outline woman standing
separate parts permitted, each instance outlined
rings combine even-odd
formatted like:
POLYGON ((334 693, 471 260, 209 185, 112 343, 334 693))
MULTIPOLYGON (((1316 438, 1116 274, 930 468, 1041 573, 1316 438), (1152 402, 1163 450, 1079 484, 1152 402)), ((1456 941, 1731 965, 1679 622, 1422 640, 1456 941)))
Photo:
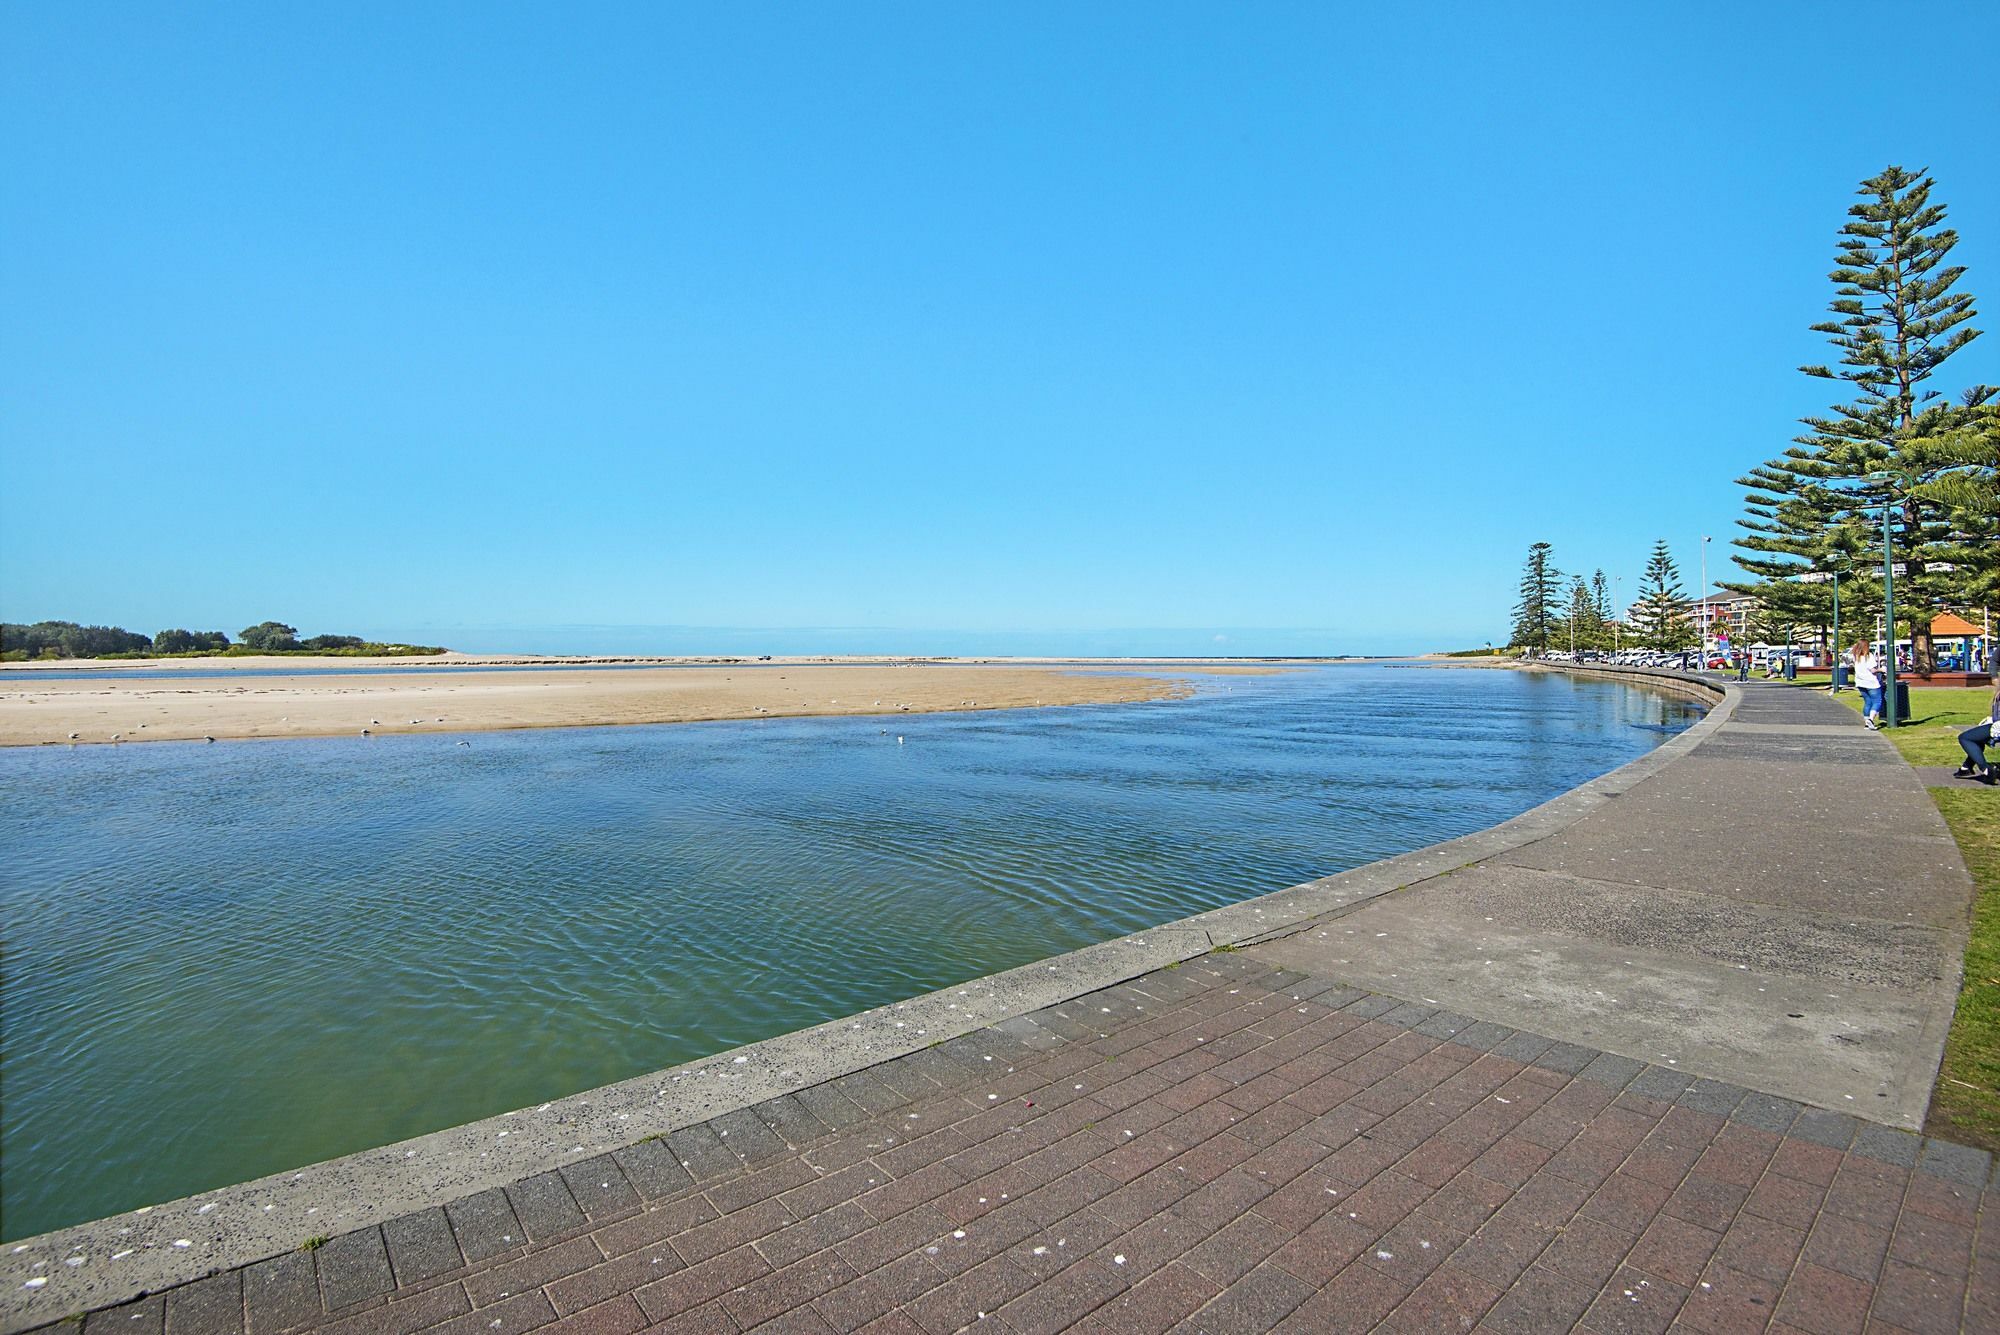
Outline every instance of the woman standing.
POLYGON ((1850 655, 1856 685, 1862 696, 1865 727, 1878 731, 1884 702, 1882 674, 1884 660, 1865 642, 1857 642, 1850 655))

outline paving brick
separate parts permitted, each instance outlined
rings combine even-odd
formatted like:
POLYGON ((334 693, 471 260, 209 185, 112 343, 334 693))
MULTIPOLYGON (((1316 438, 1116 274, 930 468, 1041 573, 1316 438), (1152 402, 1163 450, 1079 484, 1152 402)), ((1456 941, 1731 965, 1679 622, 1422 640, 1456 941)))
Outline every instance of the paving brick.
POLYGON ((165 1335, 241 1335, 244 1329, 243 1275, 241 1271, 231 1271, 207 1277, 171 1290, 165 1296, 165 1335))
POLYGON ((1750 1335, 1766 1330, 1776 1305, 1779 1291, 1777 1283, 1737 1271, 1712 1261, 1695 1287, 1691 1289, 1678 1317, 1675 1329, 1686 1329, 1708 1335, 1750 1335))
POLYGON ((1544 1335, 1548 1332, 1566 1330, 1578 1322, 1590 1307, 1598 1292, 1596 1286, 1583 1286, 1545 1267, 1532 1266, 1510 1285, 1506 1293, 1483 1318, 1479 1328, 1507 1335, 1544 1335))
POLYGON ((385 1223, 382 1229, 396 1283, 399 1287, 410 1287, 420 1282, 459 1268, 465 1264, 448 1218, 441 1207, 398 1217, 385 1223))
POLYGON ((1782 1282, 1791 1272, 1809 1237, 1807 1229, 1745 1214, 1739 1216, 1727 1231, 1718 1245, 1715 1259, 1737 1271, 1775 1282, 1782 1282))
POLYGON ((571 1314, 543 1329, 543 1335, 631 1335, 649 1324, 648 1318, 630 1294, 622 1294, 615 1298, 571 1314))
POLYGON ((1091 1257, 1071 1265, 1051 1279, 1033 1286, 997 1309, 1005 1327, 1022 1335, 1053 1335, 1071 1325, 1079 1316, 1095 1311, 1127 1287, 1116 1266, 1091 1257))
POLYGON ((1435 1332, 1471 1330, 1502 1294, 1500 1288, 1447 1265, 1434 1273, 1406 1298, 1377 1329, 1383 1335, 1431 1335, 1435 1332))
POLYGON ((1962 1271, 1947 1277, 1932 1270, 1890 1260, 1876 1286, 1870 1321, 1884 1321, 1920 1335, 1948 1335, 1960 1329, 1966 1289, 1962 1271))
MULTIPOLYGON (((330 1312, 385 1294, 394 1287, 394 1279, 379 1228, 370 1228, 335 1237, 316 1249, 315 1259, 324 1307, 330 1312)), ((168 1335, 174 1335, 170 1312, 168 1335)))
POLYGON ((817 1252, 831 1248, 873 1226, 874 1221, 858 1203, 849 1201, 768 1234, 753 1245, 774 1269, 780 1269, 817 1252))
POLYGON ((1687 1288, 1627 1267, 1620 1270, 1600 1293, 1586 1315, 1585 1324, 1589 1329, 1608 1335, 1662 1335, 1677 1316, 1687 1296, 1687 1288))
POLYGON ((1181 1257, 1185 1264, 1212 1281, 1226 1286, 1256 1267, 1291 1238, 1283 1228, 1256 1214, 1240 1216, 1181 1257))
POLYGON ((1802 1260, 1871 1283, 1877 1278, 1887 1254, 1891 1238, 1889 1230, 1833 1214, 1825 1214, 1818 1219, 1802 1252, 1802 1260))
POLYGON ((1824 1188, 1774 1173, 1766 1173, 1751 1190, 1742 1207, 1744 1213, 1778 1221, 1802 1229, 1808 1229, 1818 1214, 1825 1195, 1824 1188))
POLYGON ((832 1132, 833 1128, 814 1117, 794 1095, 788 1094, 755 1105, 751 1110, 773 1133, 794 1149, 802 1147, 832 1132))
POLYGON ((1318 1286, 1306 1282, 1276 1266, 1265 1263, 1225 1290, 1201 1310, 1197 1323, 1199 1330, 1217 1335, 1254 1335, 1271 1330, 1318 1291, 1318 1286))
POLYGON ((637 1210, 641 1204, 640 1194, 626 1178, 615 1158, 608 1153, 561 1167, 560 1173, 574 1201, 590 1221, 595 1222, 623 1216, 637 1210))
POLYGON ((1831 1149, 1845 1151, 1862 1125, 1852 1117, 1819 1109, 1807 1108, 1801 1112, 1788 1132, 1788 1136, 1831 1149))
POLYGON ((1481 1227, 1448 1258, 1447 1262, 1509 1291, 1560 1234, 1557 1227, 1535 1221, 1503 1209, 1481 1227))
POLYGON ((431 1328, 438 1335, 522 1335, 526 1331, 550 1324, 555 1320, 555 1314, 546 1297, 538 1292, 521 1294, 492 1306, 469 1313, 431 1328))
POLYGON ((786 1153, 786 1141, 774 1132, 751 1110, 746 1108, 733 1111, 711 1119, 707 1125, 713 1130, 726 1148, 740 1161, 754 1166, 786 1153))
POLYGON ((1978 1189, 1992 1170, 1993 1156, 1986 1151, 1927 1138, 1916 1166, 1919 1172, 1943 1178, 1967 1188, 1978 1189))
POLYGON ((1662 1208, 1667 1214, 1718 1232, 1726 1230, 1738 1214, 1748 1193, 1745 1188, 1695 1174, 1691 1174, 1675 1190, 1662 1208))
POLYGON ((1356 1261, 1312 1295, 1274 1329, 1289 1335, 1326 1335, 1330 1332, 1365 1331, 1372 1329, 1410 1296, 1407 1289, 1356 1261))
POLYGON ((591 1268, 604 1259, 593 1238, 581 1237, 531 1251, 523 1256, 468 1276, 463 1284, 474 1308, 491 1305, 525 1292, 533 1291, 560 1278, 591 1268))
POLYGON ((1883 1162, 1908 1167, 1916 1163, 1922 1143, 1921 1137, 1899 1129, 1870 1124, 1860 1128, 1850 1148, 1850 1152, 1883 1162))
POLYGON ((571 1234, 584 1227, 586 1220, 559 1173, 551 1171, 535 1175, 507 1186, 506 1193, 515 1215, 526 1230, 530 1240, 537 1243, 571 1234))
MULTIPOLYGON (((163 1329, 165 1297, 157 1294, 113 1307, 89 1312, 83 1324, 84 1335, 160 1335, 163 1329)), ((63 1330, 60 1325, 44 1330, 63 1330)))
POLYGON ((1602 1287, 1617 1270, 1638 1240, 1638 1235, 1592 1219, 1582 1225, 1562 1229, 1537 1260, 1539 1264, 1583 1285, 1594 1287, 1602 1287))
POLYGON ((864 1327, 943 1283, 944 1277, 921 1256, 905 1255, 887 1265, 874 1269, 813 1299, 813 1309, 837 1331, 850 1332, 864 1327))
MULTIPOLYGON (((1269 1261, 1311 1285, 1324 1285, 1344 1271, 1375 1243, 1380 1234, 1379 1230, 1364 1226, 1346 1217, 1343 1212, 1323 1217, 1283 1243, 1269 1256, 1269 1261)), ((1209 1275, 1211 1279, 1224 1282, 1219 1276, 1209 1275)))
MULTIPOLYGON (((294 1251, 255 1264, 242 1271, 247 1335, 265 1335, 319 1323, 323 1317, 314 1257, 312 1252, 294 1251)), ((141 1335, 136 1326, 129 1335, 141 1335)), ((92 1335, 87 1322, 85 1335, 92 1335)))
POLYGON ((1767 1094, 1753 1092, 1747 1095, 1730 1114, 1730 1120, 1777 1134, 1785 1134, 1803 1110, 1802 1105, 1791 1100, 1767 1094))
POLYGON ((774 1270, 720 1297, 724 1307, 743 1329, 751 1330, 763 1323, 806 1307, 815 1299, 857 1278, 856 1272, 832 1253, 822 1253, 774 1270))
POLYGON ((704 1196, 683 1196, 652 1206, 640 1213, 595 1229, 591 1235, 605 1257, 616 1257, 645 1246, 649 1246, 719 1217, 704 1196))
POLYGON ((585 1259, 585 1266, 559 1277, 552 1276, 543 1286, 557 1314, 566 1317, 606 1304, 619 1295, 627 1295, 645 1285, 684 1269, 682 1259, 664 1241, 649 1247, 643 1247, 608 1261, 585 1259))
POLYGON ((800 1158, 789 1155, 775 1161, 766 1161, 762 1167, 707 1185, 704 1194, 718 1211, 725 1214, 821 1180, 818 1174, 800 1158))
POLYGON ((1032 1277, 1004 1256, 992 1258, 971 1270, 933 1288, 905 1305, 905 1310, 928 1332, 938 1335, 948 1335, 978 1321, 981 1313, 996 1313, 1012 1300, 1035 1287, 1032 1277))
POLYGON ((1709 1079, 1698 1079, 1674 1101, 1680 1106, 1719 1117, 1727 1117, 1738 1105, 1748 1092, 1740 1087, 1709 1079))
POLYGON ((465 1314, 471 1310, 469 1301, 461 1284, 447 1284, 404 1297, 393 1296, 386 1303, 362 1308, 353 1315, 316 1328, 320 1335, 411 1335, 465 1314))
POLYGON ((1492 1052, 1515 1035, 1516 1031, 1497 1023, 1481 1020, 1459 1031, 1452 1036, 1453 1043, 1480 1053, 1492 1052))
POLYGON ((1098 1317, 1109 1329, 1137 1335, 1155 1335, 1172 1329, 1201 1308, 1221 1290, 1214 1283, 1190 1269, 1177 1263, 1170 1263, 1114 1297, 1098 1310, 1098 1317))
POLYGON ((1844 1274, 1803 1261, 1789 1278, 1782 1291, 1775 1316, 1782 1322, 1817 1335, 1849 1335, 1863 1330, 1865 1316, 1873 1297, 1873 1286, 1844 1274))
POLYGON ((721 1215, 711 1222, 700 1224, 670 1239, 674 1248, 691 1267, 711 1258, 743 1247, 796 1222, 789 1210, 777 1199, 767 1199, 739 1210, 721 1215))
MULTIPOLYGON (((675 1330, 681 1329, 681 1314, 700 1308, 711 1301, 770 1272, 770 1268, 751 1246, 743 1245, 637 1289, 634 1295, 650 1320, 661 1323, 676 1318, 675 1330)), ((715 1315, 724 1315, 719 1307, 715 1315)))
POLYGON ((742 1163, 723 1146, 722 1140, 712 1128, 702 1123, 670 1132, 664 1142, 683 1168, 700 1184, 704 1185, 741 1172, 742 1163))
POLYGON ((663 1138, 647 1140, 613 1152, 612 1156, 629 1182, 644 1200, 651 1201, 661 1200, 693 1188, 693 1179, 663 1138))

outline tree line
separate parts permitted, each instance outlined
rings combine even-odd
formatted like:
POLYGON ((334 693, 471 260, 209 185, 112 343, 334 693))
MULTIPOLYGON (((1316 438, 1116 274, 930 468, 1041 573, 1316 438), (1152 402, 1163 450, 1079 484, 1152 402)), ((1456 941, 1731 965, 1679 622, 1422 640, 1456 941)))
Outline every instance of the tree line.
POLYGON ((234 643, 225 632, 169 628, 148 636, 119 627, 50 620, 33 623, 0 623, 0 657, 7 661, 79 658, 126 658, 222 654, 305 653, 355 656, 430 655, 447 652, 442 647, 380 643, 349 635, 326 634, 300 639, 296 627, 270 620, 242 629, 234 643))
POLYGON ((1604 571, 1598 567, 1588 579, 1581 575, 1564 576, 1554 565, 1552 544, 1540 541, 1530 546, 1521 581, 1510 642, 1514 648, 1542 655, 1553 649, 1604 651, 1619 648, 1643 648, 1669 652, 1693 647, 1695 636, 1678 571, 1664 539, 1657 542, 1644 572, 1637 600, 1627 615, 1613 607, 1604 571))
MULTIPOLYGON (((1838 361, 1799 367, 1804 374, 1843 386, 1843 401, 1802 420, 1803 430, 1782 453, 1736 479, 1747 497, 1733 561, 1744 574, 1720 587, 1755 598, 1752 639, 1787 643, 1804 634, 1829 642, 1835 603, 1853 625, 1869 625, 1884 612, 1886 588, 1893 588, 1897 624, 1889 638, 1909 638, 1917 672, 1934 669, 1931 621, 1943 609, 1982 609, 2000 600, 2000 387, 1971 382, 1949 395, 1937 387, 1950 360, 1977 338, 1975 298, 1961 286, 1966 268, 1946 262, 1958 239, 1928 173, 1892 165, 1861 183, 1836 240, 1831 317, 1809 326, 1830 341, 1838 361)), ((1573 576, 1565 589, 1546 542, 1531 546, 1514 612, 1513 646, 1533 653, 1566 646, 1604 648, 1607 628, 1614 639, 1668 652, 1694 646, 1697 632, 1664 539, 1655 545, 1627 628, 1613 623, 1601 594, 1601 570, 1591 583, 1573 576)))

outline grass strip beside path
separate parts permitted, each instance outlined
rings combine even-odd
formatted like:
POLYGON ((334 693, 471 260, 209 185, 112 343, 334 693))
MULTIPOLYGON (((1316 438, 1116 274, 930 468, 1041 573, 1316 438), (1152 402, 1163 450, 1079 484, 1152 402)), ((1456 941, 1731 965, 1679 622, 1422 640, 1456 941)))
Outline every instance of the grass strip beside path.
POLYGON ((1925 1127, 1930 1134, 2000 1152, 2000 795, 1986 788, 1932 788, 1931 794, 1956 839, 1977 888, 1964 964, 1964 977, 1925 1127))
MULTIPOLYGON (((1957 741, 1958 733, 1987 718, 1993 694, 1990 687, 1952 688, 1911 687, 1910 692, 1910 718, 1899 727, 1882 731, 1912 765, 1960 765, 1965 757, 1957 741)), ((1857 691, 1846 690, 1833 697, 1859 714, 1862 705, 1857 691)))
MULTIPOLYGON (((1955 838, 1975 883, 1975 902, 1963 964, 1964 976, 1925 1128, 1927 1133, 2000 1153, 2000 791, 1968 783, 1961 787, 1932 787, 1930 794, 1955 838)), ((1987 717, 1993 695, 1990 688, 1911 688, 1909 722, 1883 733, 1911 765, 1957 765, 1965 759, 1956 734, 1987 717)), ((1859 694, 1846 690, 1835 697, 1859 713, 1859 694)))

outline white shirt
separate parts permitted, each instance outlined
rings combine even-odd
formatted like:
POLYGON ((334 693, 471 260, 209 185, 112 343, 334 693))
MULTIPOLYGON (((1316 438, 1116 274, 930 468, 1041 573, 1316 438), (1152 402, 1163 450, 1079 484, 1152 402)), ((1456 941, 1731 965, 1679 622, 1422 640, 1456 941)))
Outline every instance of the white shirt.
POLYGON ((1861 689, 1879 689, 1882 684, 1880 673, 1882 665, 1882 660, 1880 654, 1870 653, 1854 657, 1856 685, 1861 689))

